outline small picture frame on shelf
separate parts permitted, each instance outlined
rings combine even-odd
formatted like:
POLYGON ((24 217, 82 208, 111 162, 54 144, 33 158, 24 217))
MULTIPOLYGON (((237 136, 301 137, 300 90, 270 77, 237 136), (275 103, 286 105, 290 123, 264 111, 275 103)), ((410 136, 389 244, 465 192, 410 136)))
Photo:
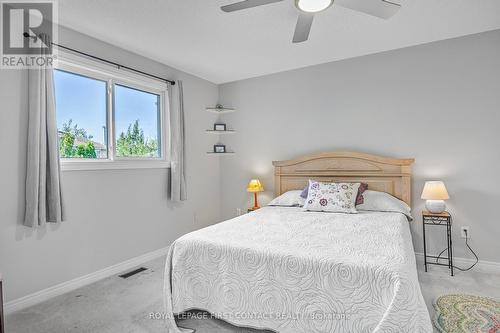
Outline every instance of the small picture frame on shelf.
POLYGON ((215 123, 214 126, 214 131, 226 131, 226 124, 222 123, 215 123))
POLYGON ((226 146, 224 145, 216 144, 218 145, 214 145, 214 153, 226 153, 226 146))

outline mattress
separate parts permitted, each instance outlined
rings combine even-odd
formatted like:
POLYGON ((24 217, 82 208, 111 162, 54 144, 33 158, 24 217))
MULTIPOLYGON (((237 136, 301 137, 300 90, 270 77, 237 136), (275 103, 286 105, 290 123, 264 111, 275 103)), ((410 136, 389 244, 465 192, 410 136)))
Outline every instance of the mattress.
POLYGON ((287 207, 265 207, 253 212, 185 235, 172 243, 167 259, 165 277, 165 301, 168 332, 179 332, 172 315, 195 309, 204 310, 234 325, 271 330, 284 333, 339 332, 432 332, 431 321, 420 290, 408 219, 401 213, 363 212, 357 214, 341 214, 303 211, 299 208, 287 207))

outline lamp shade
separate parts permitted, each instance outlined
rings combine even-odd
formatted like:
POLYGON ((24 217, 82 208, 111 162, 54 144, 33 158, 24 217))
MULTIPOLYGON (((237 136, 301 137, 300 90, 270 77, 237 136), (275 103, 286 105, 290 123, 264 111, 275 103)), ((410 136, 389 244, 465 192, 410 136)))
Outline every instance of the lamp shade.
POLYGON ((247 191, 250 192, 259 192, 264 191, 263 185, 261 183, 258 179, 253 179, 248 183, 247 187, 247 191))
POLYGON ((443 182, 441 181, 427 181, 425 184, 421 197, 422 199, 429 200, 444 200, 449 199, 449 195, 445 186, 443 182))

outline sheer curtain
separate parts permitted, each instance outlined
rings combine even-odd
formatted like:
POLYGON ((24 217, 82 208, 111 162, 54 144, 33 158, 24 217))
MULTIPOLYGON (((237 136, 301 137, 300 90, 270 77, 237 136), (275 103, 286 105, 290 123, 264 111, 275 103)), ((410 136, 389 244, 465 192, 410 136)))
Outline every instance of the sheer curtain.
MULTIPOLYGON (((55 102, 53 76, 53 68, 43 67, 28 69, 28 102, 29 108, 27 160, 26 181, 26 205, 24 225, 31 227, 36 227, 47 222, 59 222, 64 220, 60 178, 60 171, 56 117, 55 112, 55 102)), ((50 45, 50 37, 41 35, 41 38, 46 45, 50 45)))
POLYGON ((169 199, 174 202, 179 202, 187 200, 187 193, 185 171, 185 135, 184 112, 183 89, 183 84, 180 80, 174 85, 168 85, 170 109, 171 150, 170 148, 171 156, 170 181, 169 199))

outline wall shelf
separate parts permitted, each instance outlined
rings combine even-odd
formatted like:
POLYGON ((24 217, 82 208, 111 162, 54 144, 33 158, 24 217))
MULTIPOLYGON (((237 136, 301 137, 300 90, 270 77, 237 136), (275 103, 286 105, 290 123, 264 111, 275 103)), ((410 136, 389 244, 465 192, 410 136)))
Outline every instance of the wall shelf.
MULTIPOLYGON (((234 155, 236 153, 233 151, 227 151, 226 145, 220 141, 220 135, 224 135, 233 134, 237 132, 231 129, 227 129, 226 121, 221 121, 221 118, 225 118, 221 115, 229 113, 236 112, 236 109, 224 107, 222 104, 219 103, 212 107, 206 107, 206 111, 211 113, 218 114, 218 122, 215 123, 213 129, 205 129, 206 133, 217 135, 218 139, 217 145, 214 145, 214 151, 216 146, 224 146, 225 152, 220 152, 210 151, 206 154, 210 156, 230 155, 234 155), (223 129, 225 130, 214 130, 217 128, 223 129)), ((221 148, 217 150, 222 150, 221 148)))
POLYGON ((216 155, 233 155, 236 153, 234 152, 228 152, 230 151, 222 153, 211 152, 207 152, 207 155, 215 156, 216 155))
POLYGON ((236 112, 236 110, 232 108, 216 107, 208 107, 207 106, 206 111, 213 113, 220 114, 236 112))
POLYGON ((218 130, 206 130, 207 133, 214 134, 232 134, 237 132, 234 130, 216 131, 218 130))

